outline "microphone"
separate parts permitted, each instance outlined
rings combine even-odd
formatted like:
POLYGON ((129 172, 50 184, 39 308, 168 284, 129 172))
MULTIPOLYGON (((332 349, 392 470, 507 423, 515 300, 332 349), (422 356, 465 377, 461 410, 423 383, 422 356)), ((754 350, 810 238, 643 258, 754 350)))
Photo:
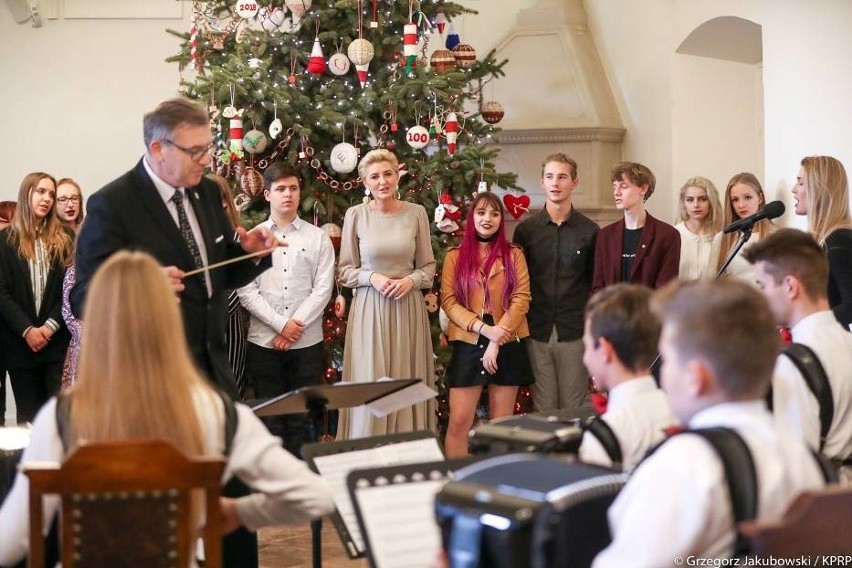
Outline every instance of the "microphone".
POLYGON ((764 219, 774 219, 784 214, 785 210, 785 205, 780 201, 774 201, 765 205, 764 208, 746 218, 743 218, 729 225, 723 229, 723 233, 727 234, 732 232, 752 229, 756 223, 764 219))

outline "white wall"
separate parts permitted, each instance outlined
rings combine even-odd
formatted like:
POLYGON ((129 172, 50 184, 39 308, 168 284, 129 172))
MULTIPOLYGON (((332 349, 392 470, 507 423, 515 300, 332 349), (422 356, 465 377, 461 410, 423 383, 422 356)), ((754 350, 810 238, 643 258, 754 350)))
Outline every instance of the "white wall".
MULTIPOLYGON (((722 198, 728 181, 736 173, 750 171, 763 180, 764 166, 762 121, 763 117, 762 102, 763 95, 761 66, 688 55, 676 54, 673 61, 672 105, 672 167, 674 199, 679 188, 686 179, 698 175, 706 177, 716 185, 722 198)), ((768 201, 774 199, 774 188, 767 192, 768 201)))
POLYGON ((179 41, 165 32, 166 28, 188 29, 188 25, 179 20, 82 20, 60 19, 46 20, 40 29, 14 22, 3 3, 0 9, 0 101, 4 116, 0 124, 0 139, 5 141, 0 172, 0 200, 15 200, 21 180, 29 171, 46 171, 57 177, 73 177, 81 183, 85 193, 91 193, 133 166, 144 151, 141 122, 143 114, 161 100, 177 94, 178 65, 165 63, 165 58, 177 52, 179 41))

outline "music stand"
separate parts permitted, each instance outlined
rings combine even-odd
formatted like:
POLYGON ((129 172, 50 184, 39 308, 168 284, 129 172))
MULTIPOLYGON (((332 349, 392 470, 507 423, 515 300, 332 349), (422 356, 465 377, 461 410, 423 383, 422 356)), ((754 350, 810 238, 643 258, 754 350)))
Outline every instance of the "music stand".
MULTIPOLYGON (((307 411, 310 417, 311 436, 314 441, 319 441, 317 423, 326 411, 369 404, 420 382, 420 379, 397 379, 360 383, 337 383, 329 385, 314 385, 303 387, 264 401, 252 401, 249 405, 257 416, 261 417, 303 413, 307 411)), ((312 559, 314 568, 321 568, 321 542, 322 520, 318 519, 311 522, 312 546, 312 559)))

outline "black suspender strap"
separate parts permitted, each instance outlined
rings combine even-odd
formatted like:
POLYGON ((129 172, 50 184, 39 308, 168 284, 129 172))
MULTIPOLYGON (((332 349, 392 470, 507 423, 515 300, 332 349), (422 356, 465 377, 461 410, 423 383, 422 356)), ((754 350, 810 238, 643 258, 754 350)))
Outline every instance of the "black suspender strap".
POLYGON ((808 387, 818 401, 820 421, 820 439, 819 450, 822 451, 833 420, 834 412, 833 397, 825 369, 813 351, 803 344, 795 343, 786 347, 783 352, 794 364, 802 375, 808 387))
POLYGON ((610 426, 599 416, 595 416, 586 421, 583 425, 584 430, 590 432, 602 445, 609 458, 613 463, 614 467, 621 468, 623 463, 623 457, 619 440, 610 426))

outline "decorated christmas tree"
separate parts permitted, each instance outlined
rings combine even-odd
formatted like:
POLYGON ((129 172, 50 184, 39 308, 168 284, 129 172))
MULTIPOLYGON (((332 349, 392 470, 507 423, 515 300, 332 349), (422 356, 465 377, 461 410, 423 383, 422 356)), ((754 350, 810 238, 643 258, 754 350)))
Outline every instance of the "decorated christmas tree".
MULTIPOLYGON (((452 2, 377 0, 285 0, 192 2, 193 24, 189 32, 168 30, 184 40, 179 54, 170 59, 181 66, 181 91, 208 105, 217 148, 214 168, 234 183, 247 225, 261 221, 268 211, 264 204, 253 214, 247 204, 262 192, 262 172, 272 160, 286 160, 302 169, 302 217, 326 228, 337 247, 344 210, 365 198, 356 167, 360 155, 373 148, 387 148, 400 157, 402 198, 420 204, 434 214, 433 249, 440 265, 447 248, 457 241, 462 215, 474 193, 492 187, 515 188, 515 174, 496 173, 493 162, 498 151, 491 139, 504 112, 499 102, 482 100, 483 86, 503 74, 493 52, 481 55, 456 34, 453 19, 472 11, 452 2)), ((333 381, 340 367, 345 329, 345 295, 340 295, 324 316, 324 332, 330 363, 327 378, 333 381)), ((449 354, 440 335, 437 315, 439 281, 426 300, 433 317, 433 342, 439 361, 439 374, 449 354)))

